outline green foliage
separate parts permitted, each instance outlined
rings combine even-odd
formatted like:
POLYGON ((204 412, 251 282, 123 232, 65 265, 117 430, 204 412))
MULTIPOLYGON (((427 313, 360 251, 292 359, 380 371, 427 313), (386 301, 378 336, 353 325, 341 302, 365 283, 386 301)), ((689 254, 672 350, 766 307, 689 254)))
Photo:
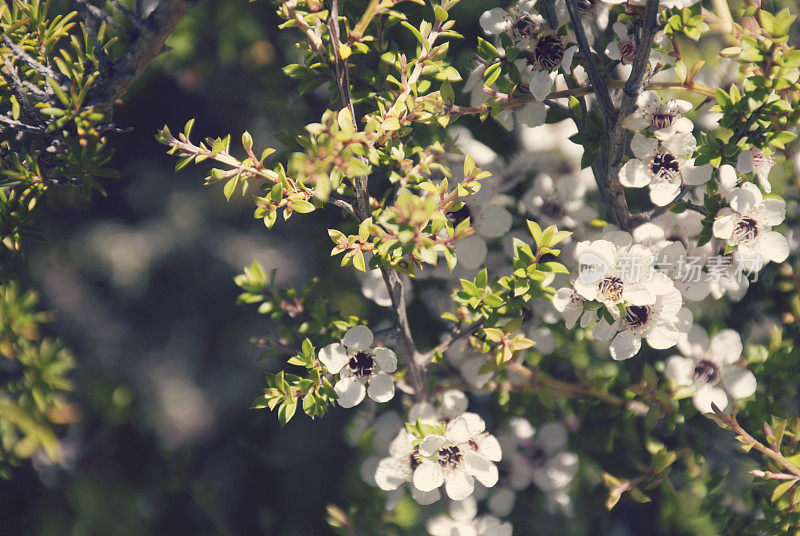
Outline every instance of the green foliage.
POLYGON ((66 397, 73 386, 68 374, 74 366, 72 355, 57 341, 41 335, 41 325, 49 319, 47 314, 36 310, 38 298, 32 291, 21 292, 19 284, 13 281, 0 284, 0 476, 10 477, 10 468, 33 456, 39 449, 43 450, 52 461, 59 461, 61 455, 58 437, 59 426, 78 419, 78 410, 66 397))

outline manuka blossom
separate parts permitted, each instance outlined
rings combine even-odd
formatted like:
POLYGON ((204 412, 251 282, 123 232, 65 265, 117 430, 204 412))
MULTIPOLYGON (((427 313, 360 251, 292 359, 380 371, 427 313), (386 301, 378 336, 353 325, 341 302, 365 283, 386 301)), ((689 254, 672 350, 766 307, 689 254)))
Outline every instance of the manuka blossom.
POLYGON ((743 348, 742 342, 738 333, 730 329, 722 330, 709 339, 705 329, 695 325, 690 333, 677 344, 683 356, 675 355, 667 360, 665 375, 677 385, 693 391, 693 403, 699 412, 708 413, 712 411, 711 404, 713 403, 722 410, 726 409, 731 401, 739 400, 749 397, 756 391, 757 383, 753 373, 738 364, 743 348))
POLYGON ((420 463, 414 471, 413 483, 416 488, 424 492, 430 492, 444 485, 447 495, 454 500, 463 500, 473 493, 476 479, 488 488, 494 486, 498 479, 498 471, 494 462, 500 461, 502 455, 500 445, 495 437, 485 432, 485 422, 475 414, 467 413, 448 423, 445 428, 443 435, 433 434, 426 436, 419 444, 420 463))
POLYGON ((408 417, 410 422, 415 423, 419 421, 424 424, 431 425, 446 424, 465 413, 468 407, 468 398, 462 391, 451 389, 442 393, 440 402, 436 405, 429 402, 419 402, 415 404, 410 408, 408 417))
POLYGON ((623 119, 623 126, 630 130, 640 131, 650 129, 657 140, 665 140, 677 133, 691 133, 693 129, 693 123, 682 115, 692 109, 692 105, 687 101, 676 99, 663 99, 653 92, 646 91, 641 94, 637 101, 637 109, 623 119))
POLYGON ((768 179, 769 174, 775 163, 774 158, 766 155, 759 149, 754 147, 746 151, 740 153, 737 160, 737 170, 741 173, 755 173, 761 188, 767 193, 771 193, 771 185, 768 179))
POLYGON ((503 198, 494 195, 491 183, 482 184, 481 191, 466 198, 464 206, 452 215, 456 224, 469 216, 475 234, 456 242, 455 251, 459 264, 465 268, 472 270, 480 268, 486 259, 488 252, 487 240, 501 237, 510 230, 514 219, 511 214, 503 205, 503 198))
MULTIPOLYGON (((396 504, 403 491, 398 492, 404 484, 412 482, 415 470, 419 467, 421 455, 418 448, 414 446, 414 437, 402 428, 389 446, 389 456, 382 459, 378 462, 374 475, 374 481, 380 489, 390 492, 390 504, 396 504)), ((411 484, 410 489, 412 497, 420 504, 426 505, 434 503, 441 497, 438 489, 422 491, 411 484)))
POLYGON ((516 44, 532 37, 544 21, 541 16, 532 11, 537 0, 521 0, 508 10, 499 7, 493 8, 483 13, 479 20, 482 30, 488 35, 498 35, 502 33, 508 33, 516 44))
POLYGON ((564 175, 554 179, 544 172, 535 176, 531 189, 523 196, 522 205, 543 228, 554 224, 559 228, 574 228, 580 224, 592 220, 596 215, 594 210, 586 206, 584 196, 587 190, 586 183, 582 181, 580 177, 570 174, 564 175))
POLYGON ((553 297, 553 305, 558 312, 562 314, 567 328, 572 329, 580 318, 580 326, 583 328, 587 327, 596 319, 596 315, 595 311, 589 311, 585 310, 585 300, 577 291, 572 288, 565 287, 557 290, 553 297))
POLYGON ((612 28, 618 39, 610 41, 605 50, 606 56, 610 59, 615 60, 627 65, 632 63, 636 54, 636 47, 634 38, 629 29, 624 23, 618 21, 614 23, 612 28))
POLYGON ((573 43, 567 42, 565 37, 556 34, 548 30, 543 30, 531 44, 521 53, 522 59, 517 62, 524 61, 524 66, 533 71, 529 83, 529 89, 535 101, 544 101, 553 89, 557 73, 560 67, 565 73, 570 74, 572 62, 578 47, 573 43))
POLYGON ((347 331, 342 339, 342 343, 333 343, 321 349, 318 357, 331 374, 340 374, 340 380, 333 386, 338 396, 338 402, 342 407, 349 408, 358 405, 366 395, 377 402, 387 402, 393 398, 395 391, 394 383, 390 374, 397 370, 397 358, 394 352, 388 348, 378 347, 372 348, 373 334, 367 326, 355 326, 347 331))
MULTIPOLYGON (((527 489, 532 483, 547 495, 548 503, 550 511, 560 510, 564 513, 570 513, 571 503, 568 493, 579 466, 578 456, 566 450, 568 435, 566 427, 561 422, 549 422, 536 429, 528 420, 521 417, 514 417, 509 420, 509 430, 498 438, 505 455, 502 463, 509 467, 503 473, 508 475, 504 480, 504 490, 511 491, 512 495, 504 498, 507 503, 510 499, 513 505, 513 493, 527 489)), ((499 507, 502 512, 508 507, 498 501, 505 493, 497 493, 497 499, 494 495, 489 499, 490 508, 495 503, 493 510, 499 507)))
POLYGON ((758 271, 769 261, 781 263, 789 256, 789 245, 787 239, 779 233, 771 230, 772 226, 780 224, 784 219, 787 205, 783 199, 764 198, 757 186, 752 183, 745 183, 740 187, 734 189, 730 196, 730 207, 725 207, 719 211, 713 225, 714 236, 726 240, 730 246, 736 246, 738 257, 748 270, 758 271))
POLYGON ((430 518, 426 524, 426 529, 431 536, 512 536, 513 528, 510 523, 501 521, 499 518, 489 515, 477 517, 477 501, 471 497, 461 501, 456 501, 449 504, 449 516, 441 515, 430 518))
POLYGON ((680 291, 674 288, 665 294, 657 296, 654 304, 642 306, 630 305, 626 308, 626 314, 610 325, 605 319, 600 319, 593 328, 593 335, 598 340, 611 341, 610 348, 611 357, 616 360, 629 359, 638 353, 641 348, 641 339, 645 339, 650 347, 656 349, 666 349, 676 345, 682 333, 688 332, 692 324, 692 316, 690 311, 682 306, 682 299, 680 291))
POLYGON ((654 255, 650 249, 640 244, 633 244, 631 234, 618 232, 599 240, 579 242, 576 247, 575 255, 581 264, 578 277, 573 283, 574 288, 585 301, 597 301, 602 302, 613 316, 619 314, 617 305, 625 302, 635 305, 643 306, 655 303, 657 296, 667 292, 674 288, 670 280, 658 272, 652 273, 654 255))
POLYGON ((688 158, 696 149, 696 140, 689 132, 676 134, 662 141, 652 138, 647 138, 637 132, 631 143, 631 149, 636 157, 627 161, 620 171, 619 178, 623 186, 634 188, 649 187, 651 201, 658 206, 666 206, 678 196, 684 183, 691 186, 703 184, 711 178, 712 168, 709 164, 694 166, 694 159, 688 158))

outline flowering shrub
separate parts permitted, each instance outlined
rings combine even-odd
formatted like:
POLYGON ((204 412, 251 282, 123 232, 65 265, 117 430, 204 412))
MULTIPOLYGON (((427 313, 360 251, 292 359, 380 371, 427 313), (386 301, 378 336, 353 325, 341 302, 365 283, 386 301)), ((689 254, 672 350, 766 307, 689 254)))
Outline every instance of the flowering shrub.
MULTIPOLYGON (((335 2, 282 2, 278 11, 303 52, 303 60, 284 69, 305 93, 328 81, 332 106, 297 139, 301 147, 283 163, 270 150, 256 151, 249 133, 242 135, 242 150, 232 147, 231 136, 191 142, 192 120, 177 137, 166 127, 157 136, 180 161, 178 167, 205 160, 215 162, 206 182, 224 182, 225 197, 252 191, 258 217, 270 228, 294 215, 336 206, 344 218, 328 232, 342 265, 370 274, 362 285, 366 297, 392 310, 392 319, 356 319, 340 341, 331 335, 346 326, 328 322, 312 332, 288 363, 311 371, 307 378, 280 371, 254 406, 275 409, 284 424, 300 403, 312 418, 331 406, 354 407, 368 398, 407 416, 362 471, 366 481, 387 493, 386 516, 373 517, 364 508, 332 509, 330 522, 348 532, 382 532, 401 519, 404 489, 424 509, 417 514, 430 534, 511 534, 510 517, 521 534, 531 533, 530 513, 544 495, 544 509, 562 516, 595 516, 586 502, 605 483, 609 510, 627 493, 633 501, 667 503, 717 471, 704 437, 714 433, 700 413, 736 434, 744 449, 764 453, 756 478, 774 481, 769 501, 753 497, 741 514, 761 530, 795 527, 800 471, 792 457, 800 428, 797 417, 771 418, 761 439, 744 431, 736 416, 746 416, 749 424, 789 409, 780 403, 783 378, 758 374, 789 369, 797 362, 796 325, 785 342, 777 324, 766 347, 732 305, 744 299, 747 288, 798 276, 787 262, 797 237, 780 232, 790 204, 796 213, 796 193, 774 169, 791 163, 797 121, 799 52, 788 43, 794 17, 788 10, 767 11, 757 1, 738 7, 721 2, 590 2, 541 0, 491 7, 478 18, 483 35, 463 35, 456 0, 443 0, 418 8, 399 1, 335 2), (409 310, 417 297, 446 322, 438 342, 423 344, 417 331, 428 332, 409 310), (523 152, 515 154, 489 140, 492 120, 518 135, 523 152), (450 52, 454 38, 466 39, 473 70, 459 71, 450 52), (451 295, 417 286, 432 279, 453 288, 451 295), (460 105, 459 84, 464 78, 469 105, 460 105), (450 501, 446 515, 432 506, 446 496, 450 501), (466 411, 473 396, 483 416, 466 411)), ((760 305, 793 325, 798 311, 768 298, 760 305)), ((724 533, 739 522, 717 508, 706 519, 724 533)), ((722 488, 703 488, 707 500, 727 495, 722 488)))
MULTIPOLYGON (((613 534, 615 517, 600 512, 639 504, 667 534, 799 533, 800 420, 797 416, 799 277, 797 269, 797 128, 800 117, 800 52, 793 47, 795 16, 778 2, 618 1, 522 0, 510 6, 487 5, 475 24, 458 0, 286 1, 275 6, 299 52, 283 72, 297 82, 297 93, 331 97, 318 122, 305 125, 292 147, 260 148, 249 133, 195 140, 192 119, 176 135, 166 126, 155 135, 178 160, 176 169, 210 162, 206 184, 222 183, 224 196, 251 195, 255 217, 275 232, 289 217, 323 225, 313 213, 325 212, 332 251, 344 270, 360 272, 363 295, 388 311, 363 319, 331 308, 326 288, 278 289, 257 262, 236 278, 242 301, 273 320, 275 333, 262 340, 269 354, 285 359, 286 369, 271 372, 252 408, 274 410, 283 426, 296 416, 298 407, 314 419, 337 407, 370 412, 374 428, 354 441, 366 451, 362 479, 374 488, 374 501, 329 508, 329 523, 343 534, 537 534, 540 515, 578 535, 596 531, 599 522, 613 534), (751 488, 740 485, 749 473, 756 481, 751 488)), ((28 165, 6 176, 35 182, 28 165)))

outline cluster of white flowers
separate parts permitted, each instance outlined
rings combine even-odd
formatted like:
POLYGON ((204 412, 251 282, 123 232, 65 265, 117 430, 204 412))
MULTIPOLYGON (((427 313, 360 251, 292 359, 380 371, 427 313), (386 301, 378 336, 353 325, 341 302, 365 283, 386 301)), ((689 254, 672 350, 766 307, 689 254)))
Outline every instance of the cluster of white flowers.
POLYGON ((684 187, 702 185, 709 181, 712 175, 712 168, 708 163, 697 167, 692 156, 697 146, 695 138, 691 133, 694 124, 680 114, 690 110, 692 105, 685 101, 675 100, 663 100, 651 92, 644 92, 639 98, 637 110, 624 119, 623 126, 636 132, 630 145, 635 157, 627 161, 620 171, 619 179, 623 186, 634 188, 649 187, 651 201, 658 206, 666 206, 676 199, 684 187), (642 132, 651 133, 652 137, 645 136, 642 132))
POLYGON ((416 436, 405 429, 400 431, 390 447, 389 456, 381 460, 376 469, 375 480, 380 488, 388 491, 395 490, 404 484, 411 484, 412 495, 421 503, 433 502, 439 498, 439 488, 443 486, 449 498, 458 501, 468 498, 474 492, 476 478, 483 486, 492 487, 498 482, 498 471, 495 463, 503 457, 497 438, 485 431, 485 422, 476 413, 466 412, 466 397, 458 391, 445 393, 441 411, 436 411, 428 404, 414 406, 408 417, 423 426, 428 433, 421 437, 416 436))
POLYGON ((547 109, 544 101, 553 90, 559 71, 570 74, 577 47, 571 35, 564 35, 551 29, 540 15, 533 11, 537 0, 521 0, 509 9, 493 8, 483 13, 480 18, 480 24, 486 35, 495 36, 505 33, 509 35, 520 53, 519 58, 513 62, 527 85, 533 100, 517 111, 517 117, 523 125, 533 127, 544 124, 547 109))

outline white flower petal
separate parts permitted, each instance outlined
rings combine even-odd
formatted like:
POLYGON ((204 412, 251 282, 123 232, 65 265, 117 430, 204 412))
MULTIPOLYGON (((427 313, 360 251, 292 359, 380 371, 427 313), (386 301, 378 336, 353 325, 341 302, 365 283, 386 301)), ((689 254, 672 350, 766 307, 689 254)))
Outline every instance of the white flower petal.
POLYGON ((468 451, 464 453, 464 462, 466 470, 469 474, 475 477, 482 484, 487 487, 492 487, 498 482, 499 474, 496 465, 477 453, 468 451))
POLYGON ((638 159, 630 159, 620 170, 619 178, 621 184, 626 187, 635 188, 641 188, 651 183, 651 177, 642 161, 638 159))
POLYGON ((395 372, 397 368, 397 358, 395 353, 390 349, 382 347, 377 347, 373 349, 373 356, 376 362, 382 371, 389 373, 395 372))
POLYGON ((452 475, 445 483, 445 487, 448 497, 457 501, 463 500, 470 496, 474 490, 474 478, 463 470, 456 470, 452 475))
POLYGON ((765 257, 775 263, 780 263, 786 260, 790 251, 788 241, 786 237, 775 231, 769 231, 759 237, 758 241, 759 247, 759 252, 765 257))
POLYGON ((548 96, 552 89, 554 80, 553 79, 550 72, 545 70, 538 70, 534 72, 529 84, 530 90, 535 100, 540 101, 544 100, 548 96))
POLYGON ((548 422, 540 427, 535 440, 544 448, 547 453, 554 453, 559 451, 566 446, 568 438, 568 432, 566 426, 559 422, 548 422))
POLYGON ((433 456, 441 447, 446 441, 445 437, 433 434, 435 435, 429 435, 424 438, 419 445, 420 456, 427 457, 433 456))
POLYGON ((369 327, 362 325, 351 327, 342 338, 342 342, 348 349, 360 351, 369 349, 373 341, 373 335, 369 327))
POLYGON ((709 344, 708 354, 714 356, 718 363, 728 364, 736 362, 741 356, 743 349, 743 345, 739 333, 731 329, 726 329, 719 332, 712 337, 709 344))
POLYGON ((757 383, 755 375, 749 370, 735 365, 727 367, 724 371, 720 380, 725 389, 732 398, 737 400, 746 398, 752 395, 757 390, 757 383))
POLYGON ((484 32, 488 35, 497 35, 505 31, 509 28, 509 22, 507 13, 504 9, 497 7, 484 12, 479 19, 480 24, 484 32))
POLYGON ((478 446, 478 452, 487 459, 494 462, 499 462, 502 458, 502 450, 499 442, 496 437, 489 435, 485 435, 475 439, 478 446))
POLYGON ((444 482, 444 477, 442 472, 437 463, 428 461, 424 461, 415 469, 413 477, 413 483, 416 488, 424 492, 429 492, 441 486, 444 482))
POLYGON ((693 186, 705 184, 707 182, 711 179, 713 169, 710 164, 706 164, 699 166, 694 166, 694 159, 689 159, 681 167, 683 178, 686 184, 693 186))
POLYGON ((319 359, 331 374, 337 374, 347 363, 349 358, 345 348, 342 344, 334 343, 322 348, 319 352, 319 359))
POLYGON ((619 333, 612 341, 610 348, 611 357, 615 360, 625 360, 630 358, 637 354, 641 347, 641 338, 637 336, 630 330, 626 330, 619 333))
POLYGON ((458 260, 458 264, 470 270, 479 268, 487 258, 488 249, 485 240, 479 236, 473 235, 457 241, 455 247, 455 253, 458 260))
POLYGON ((667 378, 671 380, 678 386, 688 386, 692 385, 695 362, 694 360, 680 356, 674 355, 667 359, 664 374, 667 378))
POLYGON ((363 384, 351 376, 349 377, 342 378, 335 384, 334 389, 338 396, 338 401, 339 405, 345 408, 350 408, 359 404, 364 398, 366 393, 366 389, 363 384))
POLYGON ((649 346, 655 349, 666 349, 676 345, 680 335, 679 331, 672 322, 664 321, 659 321, 647 332, 646 339, 649 346))
POLYGON ((441 497, 440 493, 438 489, 434 489, 430 491, 425 492, 420 490, 414 486, 411 486, 411 493, 412 497, 418 504, 423 505, 429 505, 434 503, 438 501, 441 497))
POLYGON ((545 104, 537 101, 527 104, 522 108, 516 112, 518 120, 524 125, 528 127, 537 127, 543 125, 545 122, 547 112, 547 108, 545 104))
POLYGON ((651 138, 647 138, 638 132, 635 133, 631 142, 631 149, 638 160, 647 160, 653 156, 656 152, 657 146, 657 141, 651 138))
POLYGON ((680 182, 654 182, 650 184, 650 199, 656 206, 665 206, 672 202, 680 193, 680 182))
POLYGON ((372 374, 368 381, 367 393, 372 400, 381 403, 387 402, 393 398, 395 393, 395 387, 391 377, 387 373, 380 373, 372 374))
POLYGON ((463 443, 468 441, 471 437, 471 435, 466 420, 463 416, 456 419, 447 425, 445 436, 448 441, 454 443, 463 443))
POLYGON ((505 235, 510 229, 513 222, 513 218, 510 212, 500 205, 494 204, 484 205, 473 223, 475 230, 481 235, 488 238, 495 238, 505 235))
POLYGON ((693 397, 693 402, 697 410, 702 413, 709 413, 713 412, 711 405, 713 402, 720 410, 724 410, 728 404, 728 398, 723 387, 704 385, 697 390, 693 397))
POLYGON ((714 222, 712 227, 713 233, 715 237, 727 240, 731 238, 736 224, 738 220, 738 215, 729 208, 723 208, 717 213, 717 217, 714 222))
POLYGON ((394 490, 403 484, 406 483, 411 475, 409 468, 404 462, 396 458, 387 457, 379 461, 374 478, 377 485, 380 489, 387 491, 394 490))

